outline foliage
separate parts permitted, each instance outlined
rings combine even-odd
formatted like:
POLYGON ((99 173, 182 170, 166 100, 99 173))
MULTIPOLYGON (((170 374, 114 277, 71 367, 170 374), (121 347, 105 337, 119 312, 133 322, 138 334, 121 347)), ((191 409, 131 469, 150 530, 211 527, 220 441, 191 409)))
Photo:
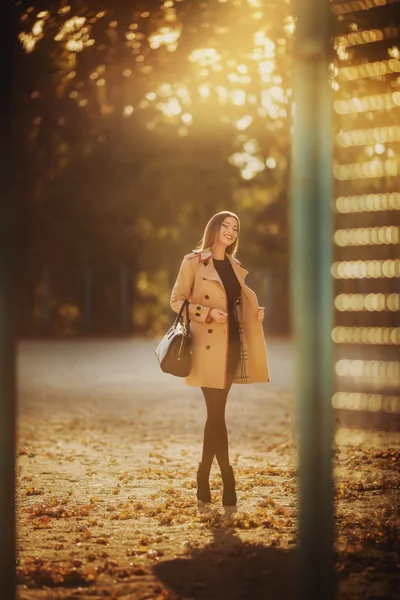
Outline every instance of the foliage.
MULTIPOLYGON (((283 555, 298 545, 298 489, 296 452, 290 434, 288 399, 281 393, 267 396, 271 412, 260 419, 260 404, 251 398, 245 413, 249 422, 257 421, 257 430, 245 426, 237 433, 241 452, 233 456, 239 503, 237 512, 230 513, 222 509, 222 482, 220 474, 213 469, 210 481, 212 504, 203 510, 196 505, 195 457, 197 450, 189 425, 182 434, 181 419, 197 428, 197 408, 183 405, 178 396, 161 415, 150 407, 165 400, 166 387, 159 388, 158 395, 147 397, 138 380, 136 388, 137 398, 146 398, 146 408, 135 408, 129 392, 124 400, 114 384, 102 386, 102 392, 73 402, 74 389, 68 394, 72 403, 62 414, 63 400, 52 399, 58 408, 40 427, 36 426, 47 398, 38 393, 29 393, 31 410, 23 417, 18 456, 18 524, 23 544, 19 546, 17 573, 18 583, 32 588, 57 587, 60 598, 71 597, 69 587, 93 586, 94 592, 111 589, 127 580, 140 598, 161 580, 153 566, 182 558, 194 565, 203 564, 203 574, 209 575, 209 562, 229 566, 232 579, 235 571, 246 578, 246 571, 238 566, 238 560, 253 562, 258 555, 268 567, 266 549, 279 549, 283 555), (39 470, 44 459, 46 463, 46 479, 39 470), (101 408, 111 404, 112 409, 107 416, 101 408), (50 435, 52 428, 57 427, 57 439, 50 435), (99 418, 91 417, 95 405, 99 418), (148 575, 138 582, 136 576, 148 575)), ((396 434, 346 429, 334 450, 335 488, 335 569, 339 584, 355 586, 354 578, 358 576, 360 588, 364 589, 373 582, 381 597, 394 598, 387 590, 397 580, 399 551, 398 524, 399 518, 397 497, 400 456, 396 434)), ((243 417, 241 403, 233 403, 231 416, 238 427, 243 417)), ((266 572, 264 577, 269 590, 273 584, 281 590, 282 580, 266 572)))
POLYGON ((18 90, 18 158, 24 175, 19 182, 21 203, 21 272, 26 271, 32 262, 60 265, 69 262, 128 264, 135 274, 145 270, 150 275, 162 267, 174 275, 181 256, 195 246, 210 215, 224 207, 238 212, 243 221, 242 261, 260 266, 287 259, 286 219, 290 51, 290 42, 294 27, 287 2, 275 0, 236 0, 232 2, 153 1, 113 2, 76 0, 69 3, 17 2, 21 20, 18 90))

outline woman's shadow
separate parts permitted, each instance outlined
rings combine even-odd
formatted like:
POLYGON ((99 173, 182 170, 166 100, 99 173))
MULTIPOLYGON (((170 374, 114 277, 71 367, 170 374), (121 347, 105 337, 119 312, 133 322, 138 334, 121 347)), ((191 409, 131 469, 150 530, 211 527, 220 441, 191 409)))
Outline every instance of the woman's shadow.
POLYGON ((160 562, 154 565, 153 572, 165 586, 183 598, 201 600, 258 600, 291 600, 295 598, 296 554, 294 550, 285 550, 278 547, 242 542, 231 529, 218 528, 213 530, 214 540, 207 548, 198 549, 192 548, 187 558, 177 558, 173 560, 160 562))

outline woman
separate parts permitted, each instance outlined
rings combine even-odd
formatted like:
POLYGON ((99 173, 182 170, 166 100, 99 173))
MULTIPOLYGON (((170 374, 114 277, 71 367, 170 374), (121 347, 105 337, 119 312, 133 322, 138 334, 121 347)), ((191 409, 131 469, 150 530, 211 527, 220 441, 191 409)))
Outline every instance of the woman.
POLYGON ((234 474, 229 461, 228 439, 225 421, 225 406, 232 383, 249 383, 269 381, 268 366, 262 323, 264 316, 264 308, 258 306, 256 294, 244 282, 247 271, 240 266, 240 262, 234 256, 238 247, 240 224, 238 216, 229 211, 223 211, 213 216, 206 226, 202 240, 197 250, 185 256, 171 294, 170 305, 178 313, 184 300, 188 300, 192 340, 192 369, 186 380, 187 385, 201 387, 207 407, 207 419, 205 425, 202 458, 197 471, 197 498, 200 504, 211 502, 209 476, 214 456, 216 456, 221 472, 223 483, 223 506, 236 506, 237 499, 234 474))

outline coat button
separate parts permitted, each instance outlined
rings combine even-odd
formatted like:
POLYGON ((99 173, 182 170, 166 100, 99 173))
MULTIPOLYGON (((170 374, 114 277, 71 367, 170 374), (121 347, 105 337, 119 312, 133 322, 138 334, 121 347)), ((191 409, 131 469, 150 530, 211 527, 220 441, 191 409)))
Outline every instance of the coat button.
POLYGON ((201 306, 197 306, 196 309, 197 310, 201 310, 201 306))
POLYGON ((212 329, 208 329, 208 333, 212 333, 214 331, 212 329))
POLYGON ((206 349, 209 350, 210 348, 209 344, 208 346, 207 344, 206 349))
POLYGON ((208 262, 204 262, 204 265, 207 266, 208 266, 208 262))
POLYGON ((209 299, 209 295, 205 295, 205 299, 209 299))
POLYGON ((196 312, 195 314, 196 316, 200 316, 200 313, 196 312))

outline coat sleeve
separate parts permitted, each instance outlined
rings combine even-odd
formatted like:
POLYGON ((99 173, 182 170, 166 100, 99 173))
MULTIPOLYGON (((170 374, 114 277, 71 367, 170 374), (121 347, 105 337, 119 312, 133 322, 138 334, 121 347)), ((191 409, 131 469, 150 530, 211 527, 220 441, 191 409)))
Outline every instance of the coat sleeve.
POLYGON ((202 323, 210 323, 212 320, 210 313, 213 307, 210 307, 190 302, 195 278, 195 272, 194 265, 191 259, 185 257, 182 262, 176 281, 173 287, 170 299, 170 306, 174 312, 178 313, 185 299, 189 301, 189 314, 190 320, 202 323))

